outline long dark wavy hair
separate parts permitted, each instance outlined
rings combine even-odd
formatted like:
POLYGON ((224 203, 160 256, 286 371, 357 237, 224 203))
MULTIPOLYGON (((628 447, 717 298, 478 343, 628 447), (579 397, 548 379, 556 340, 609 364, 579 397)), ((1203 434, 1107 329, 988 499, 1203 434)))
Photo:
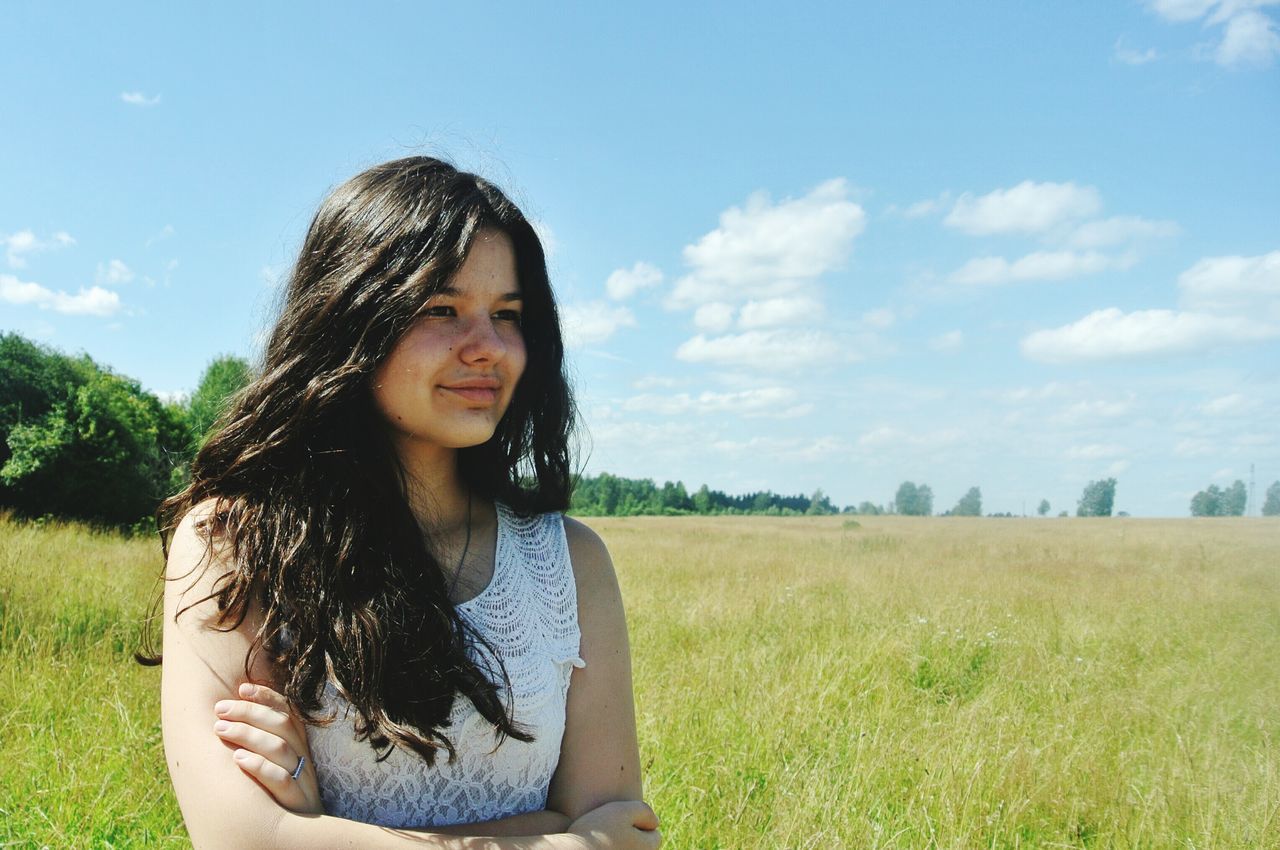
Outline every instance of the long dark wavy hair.
POLYGON ((453 608, 442 569, 406 500, 407 477, 372 399, 371 376, 418 315, 427 297, 450 282, 480 230, 503 231, 514 246, 523 303, 522 330, 529 359, 509 406, 490 441, 458 451, 459 477, 475 496, 501 501, 521 515, 568 509, 571 483, 569 444, 575 411, 564 371, 562 338, 540 239, 519 209, 492 183, 430 157, 410 157, 374 166, 337 187, 322 203, 307 232, 261 366, 251 384, 237 394, 192 463, 190 485, 162 503, 156 515, 165 557, 178 522, 196 505, 212 498, 215 506, 200 531, 209 546, 226 547, 232 566, 209 594, 178 611, 215 598, 219 630, 239 628, 252 605, 262 613, 244 668, 264 651, 284 678, 283 691, 292 707, 309 722, 324 723, 321 696, 329 682, 356 708, 356 734, 387 757, 394 747, 408 748, 431 764, 440 749, 455 753, 443 730, 456 697, 467 698, 494 727, 497 738, 532 739, 514 720, 506 671, 496 654, 453 608))

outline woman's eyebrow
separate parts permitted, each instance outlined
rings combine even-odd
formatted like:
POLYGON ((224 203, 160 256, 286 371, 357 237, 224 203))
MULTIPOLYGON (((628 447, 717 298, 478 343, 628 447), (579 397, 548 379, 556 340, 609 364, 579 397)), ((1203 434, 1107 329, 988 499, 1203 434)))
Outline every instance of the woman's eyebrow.
MULTIPOLYGON (((432 294, 436 296, 459 297, 465 297, 465 293, 455 287, 447 285, 437 290, 432 294)), ((521 291, 512 291, 499 296, 497 300, 506 302, 519 301, 523 300, 521 291)))

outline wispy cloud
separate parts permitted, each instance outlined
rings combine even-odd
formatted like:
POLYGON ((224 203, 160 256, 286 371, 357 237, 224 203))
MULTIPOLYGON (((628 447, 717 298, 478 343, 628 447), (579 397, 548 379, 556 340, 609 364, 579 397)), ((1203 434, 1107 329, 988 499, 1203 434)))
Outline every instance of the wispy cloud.
POLYGON ((1038 280, 1059 280, 1096 273, 1112 268, 1123 268, 1132 263, 1131 258, 1113 257, 1096 252, 1055 251, 1051 252, 1034 252, 1011 262, 1002 257, 981 257, 972 259, 950 275, 949 280, 954 283, 964 285, 997 285, 1015 282, 1038 280))
POLYGON ((600 343, 610 338, 621 327, 636 325, 635 317, 628 308, 599 301, 579 304, 566 304, 561 307, 561 317, 566 345, 573 348, 600 343))
POLYGON ((642 394, 626 399, 622 404, 623 410, 671 416, 690 414, 707 415, 727 413, 752 418, 795 418, 813 411, 813 404, 797 403, 798 395, 796 390, 786 387, 761 387, 733 392, 706 392, 696 395, 685 393, 663 394, 642 394))
POLYGON ((1280 322, 1280 251, 1274 251, 1264 255, 1249 257, 1237 255, 1203 258, 1180 275, 1177 282, 1182 305, 1188 308, 1245 317, 1266 317, 1280 322))
POLYGON ((663 280, 663 273, 657 267, 645 262, 638 262, 629 269, 617 269, 610 274, 606 281, 606 290, 610 298, 617 300, 626 300, 642 290, 660 285, 663 280))
POLYGON ((1275 20, 1261 10, 1265 7, 1277 4, 1280 0, 1148 0, 1147 7, 1164 20, 1175 23, 1201 22, 1203 28, 1220 27, 1220 39, 1201 52, 1223 67, 1234 69, 1269 67, 1280 52, 1280 37, 1275 20))
POLYGON ((1280 328, 1247 318, 1162 309, 1138 310, 1126 313, 1116 307, 1092 312, 1078 321, 1057 328, 1035 331, 1021 341, 1021 352, 1030 359, 1050 363, 1103 360, 1184 353, 1280 337, 1280 328))
POLYGON ((981 196, 962 194, 944 220, 945 225, 973 235, 1022 234, 1044 233, 1067 222, 1086 218, 1096 214, 1102 208, 1101 199, 1097 189, 1091 186, 1079 186, 1071 182, 1061 183, 1048 182, 1038 183, 1027 180, 1008 189, 998 189, 981 196))
POLYGON ((675 308, 693 308, 709 302, 733 302, 795 294, 807 284, 845 262, 854 240, 864 229, 866 216, 862 207, 849 198, 849 186, 843 178, 826 181, 801 198, 774 203, 765 192, 754 193, 742 207, 732 206, 721 214, 718 227, 684 248, 683 257, 691 272, 677 280, 667 304, 675 308))
POLYGON ((22 281, 12 275, 0 274, 0 301, 18 306, 33 306, 43 309, 50 309, 62 314, 81 315, 110 316, 120 309, 120 300, 116 293, 97 286, 82 288, 74 295, 49 289, 37 283, 22 281))
POLYGON ((1158 58, 1158 54, 1154 47, 1143 50, 1138 50, 1125 45, 1123 39, 1117 39, 1113 49, 1113 57, 1118 61, 1127 65, 1138 66, 1152 62, 1158 58))
POLYGON ((52 249, 74 245, 76 240, 64 231, 57 232, 47 239, 39 239, 32 230, 25 229, 9 235, 0 236, 0 244, 4 245, 8 265, 12 268, 26 268, 28 256, 52 249))
POLYGON ((128 105, 142 107, 152 107, 158 105, 161 101, 161 95, 148 96, 141 92, 137 91, 123 92, 120 95, 120 100, 128 105))
POLYGON ((122 261, 118 259, 112 259, 106 263, 98 263, 95 282, 99 284, 116 285, 134 280, 134 272, 122 261))

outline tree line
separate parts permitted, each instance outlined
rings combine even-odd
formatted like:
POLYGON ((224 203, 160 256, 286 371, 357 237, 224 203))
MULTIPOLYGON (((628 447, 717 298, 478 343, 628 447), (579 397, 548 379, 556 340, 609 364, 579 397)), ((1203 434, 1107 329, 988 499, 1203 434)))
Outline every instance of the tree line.
MULTIPOLYGON (((84 354, 69 356, 11 333, 0 334, 0 507, 27 516, 54 516, 124 526, 148 523, 160 501, 187 483, 190 463, 232 395, 247 384, 252 373, 246 360, 228 355, 212 360, 189 399, 163 400, 84 354)), ((576 478, 570 510, 586 516, 757 514, 781 516, 843 514, 933 516, 935 496, 929 484, 904 481, 890 503, 836 506, 820 488, 811 494, 783 495, 766 490, 734 495, 702 485, 691 493, 681 481, 663 483, 602 473, 576 478)), ((1241 516, 1248 500, 1243 483, 1238 480, 1225 490, 1212 485, 1191 499, 1191 513, 1196 516, 1241 516)), ((1076 516, 1111 516, 1117 480, 1110 478, 1087 483, 1076 506, 1076 516)), ((981 488, 973 486, 942 516, 983 516, 981 488)), ((1280 480, 1267 489, 1263 515, 1280 515, 1280 480)), ((1044 517, 1051 511, 1049 500, 1041 500, 1037 512, 1044 517)))

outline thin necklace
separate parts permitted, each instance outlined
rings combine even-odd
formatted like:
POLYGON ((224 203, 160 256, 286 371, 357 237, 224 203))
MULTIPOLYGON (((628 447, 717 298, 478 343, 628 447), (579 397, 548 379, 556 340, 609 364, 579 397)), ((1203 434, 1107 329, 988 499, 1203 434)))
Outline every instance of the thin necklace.
POLYGON ((453 577, 449 586, 447 593, 448 598, 453 599, 454 595, 463 567, 470 543, 472 530, 472 495, 470 489, 468 489, 467 509, 466 532, 463 550, 453 577))

